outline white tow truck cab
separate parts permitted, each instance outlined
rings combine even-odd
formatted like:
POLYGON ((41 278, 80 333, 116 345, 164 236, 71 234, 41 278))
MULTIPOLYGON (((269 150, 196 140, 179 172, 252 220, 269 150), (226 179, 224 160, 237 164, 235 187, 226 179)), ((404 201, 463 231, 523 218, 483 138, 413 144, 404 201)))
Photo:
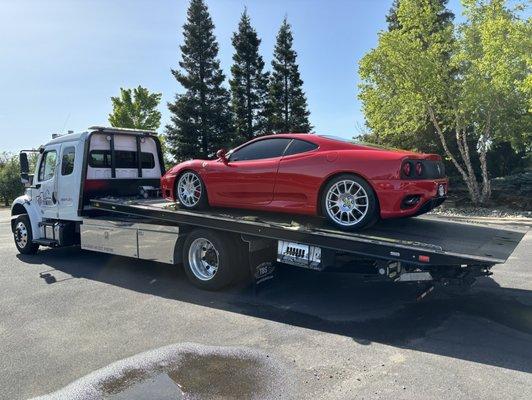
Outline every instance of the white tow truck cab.
POLYGON ((34 253, 39 245, 56 246, 78 244, 80 240, 81 227, 84 221, 95 214, 90 205, 90 199, 107 196, 117 196, 124 197, 147 193, 149 188, 158 188, 161 175, 165 173, 160 143, 155 132, 94 126, 85 132, 54 136, 52 140, 36 150, 31 150, 36 154, 34 174, 29 174, 28 150, 20 153, 21 167, 21 177, 26 186, 25 194, 14 200, 12 207, 12 228, 20 240, 16 245, 22 252, 34 253), (22 221, 15 222, 20 215, 25 215, 26 224, 22 221), (28 240, 28 230, 31 230, 31 244, 28 240))
POLYGON ((160 143, 155 132, 95 126, 85 132, 58 136, 37 150, 22 151, 20 155, 21 177, 26 186, 25 194, 13 201, 11 225, 17 249, 23 254, 34 254, 40 246, 56 247, 80 244, 82 249, 172 264, 183 263, 186 274, 196 286, 206 289, 218 289, 247 277, 253 277, 257 282, 270 280, 277 265, 291 265, 319 271, 329 268, 345 268, 364 277, 399 282, 416 282, 425 286, 421 296, 431 290, 433 283, 450 284, 471 284, 476 277, 490 275, 490 267, 506 260, 523 237, 523 232, 418 218, 378 224, 365 232, 350 233, 323 226, 319 220, 301 216, 278 215, 236 210, 210 210, 199 212, 183 210, 157 196, 161 177, 165 171, 160 143), (28 152, 36 153, 34 175, 29 172, 28 152))

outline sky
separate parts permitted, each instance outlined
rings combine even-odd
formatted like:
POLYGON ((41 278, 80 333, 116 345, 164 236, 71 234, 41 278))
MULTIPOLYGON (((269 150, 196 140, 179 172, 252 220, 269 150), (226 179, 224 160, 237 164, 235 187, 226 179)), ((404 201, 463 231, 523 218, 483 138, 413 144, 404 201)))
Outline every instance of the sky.
MULTIPOLYGON (((78 132, 94 125, 109 125, 107 119, 112 108, 110 97, 118 95, 120 89, 141 85, 163 95, 159 109, 162 113, 160 133, 169 121, 167 105, 181 89, 169 70, 175 69, 180 58, 179 45, 182 41, 182 27, 186 17, 188 0, 53 0, 42 1, 16 0, 0 0, 0 151, 17 152, 21 149, 36 147, 48 141, 53 133, 78 132)), ((358 62, 364 54, 376 45, 378 32, 386 28, 385 16, 393 0, 206 0, 214 23, 221 64, 228 78, 233 54, 231 38, 245 6, 262 42, 260 50, 269 70, 277 32, 285 15, 292 26, 300 70, 315 132, 350 137, 360 134, 364 129, 364 119, 357 96, 358 62)), ((451 0, 448 5, 456 14, 460 13, 458 0, 451 0)))

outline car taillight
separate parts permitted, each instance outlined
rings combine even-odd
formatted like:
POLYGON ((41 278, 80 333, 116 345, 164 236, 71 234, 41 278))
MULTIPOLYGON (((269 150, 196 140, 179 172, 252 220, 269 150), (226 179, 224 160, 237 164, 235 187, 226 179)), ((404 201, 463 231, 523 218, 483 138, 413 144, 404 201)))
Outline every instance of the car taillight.
POLYGON ((409 163, 408 161, 404 163, 402 167, 402 171, 405 176, 410 176, 412 167, 410 161, 409 163))
POLYGON ((423 173, 423 164, 421 162, 417 162, 415 168, 416 174, 417 176, 421 176, 423 173))

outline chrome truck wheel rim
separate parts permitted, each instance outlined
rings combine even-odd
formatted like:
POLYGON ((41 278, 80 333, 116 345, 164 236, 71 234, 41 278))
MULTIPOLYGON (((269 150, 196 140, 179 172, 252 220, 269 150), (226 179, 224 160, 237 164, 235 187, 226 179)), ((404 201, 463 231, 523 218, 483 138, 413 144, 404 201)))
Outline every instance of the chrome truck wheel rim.
POLYGON ((331 219, 337 223, 344 226, 352 226, 357 224, 366 216, 368 209, 368 196, 364 188, 356 182, 351 180, 343 180, 334 184, 328 191, 326 195, 326 210, 331 219))
POLYGON ((23 248, 27 246, 28 240, 28 234, 27 229, 24 223, 23 222, 19 222, 16 226, 14 236, 15 234, 15 241, 17 245, 19 248, 23 248))
POLYGON ((192 272, 197 278, 203 281, 207 281, 213 278, 218 269, 219 261, 219 254, 215 247, 209 240, 202 238, 198 238, 191 243, 188 255, 189 264, 192 272))
POLYGON ((178 182, 177 189, 179 201, 186 206, 192 207, 196 205, 199 201, 202 193, 202 189, 200 180, 198 176, 190 172, 185 172, 180 178, 178 182))

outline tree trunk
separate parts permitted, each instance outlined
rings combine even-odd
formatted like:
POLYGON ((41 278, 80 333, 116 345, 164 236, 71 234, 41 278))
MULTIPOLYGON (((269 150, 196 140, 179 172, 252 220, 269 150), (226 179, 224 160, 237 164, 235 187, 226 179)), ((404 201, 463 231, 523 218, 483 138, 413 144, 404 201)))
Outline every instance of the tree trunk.
MULTIPOLYGON (((458 143, 461 154, 468 172, 466 172, 451 152, 447 145, 442 129, 431 106, 427 106, 430 119, 434 126, 441 142, 446 155, 447 155, 453 164, 457 169, 461 175, 467 187, 470 197, 474 204, 479 204, 481 200, 477 182, 474 173, 468 173, 473 171, 470 158, 466 156, 466 152, 463 146, 463 142, 458 143)), ((457 142, 460 137, 459 127, 457 129, 457 142)))
POLYGON ((489 199, 491 195, 491 186, 488 171, 486 153, 487 155, 487 145, 488 137, 486 134, 482 134, 479 140, 479 156, 482 175, 482 189, 480 199, 481 203, 486 203, 489 199))

